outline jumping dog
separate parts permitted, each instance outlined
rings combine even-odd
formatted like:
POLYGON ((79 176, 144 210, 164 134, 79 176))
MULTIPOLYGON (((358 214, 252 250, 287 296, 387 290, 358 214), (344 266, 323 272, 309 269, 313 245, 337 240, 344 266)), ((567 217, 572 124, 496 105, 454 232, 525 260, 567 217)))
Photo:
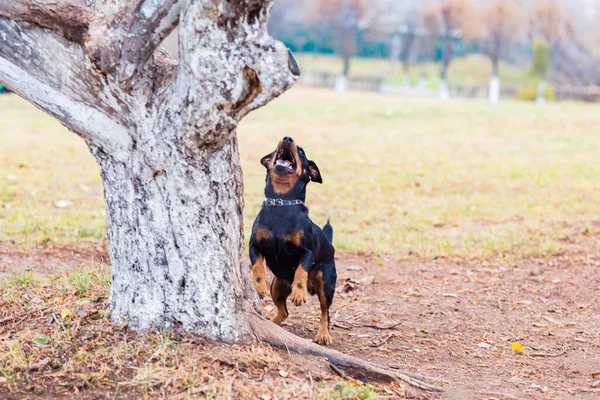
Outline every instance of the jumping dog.
POLYGON ((261 159, 261 164, 267 169, 265 193, 266 198, 262 208, 254 222, 249 247, 253 282, 260 297, 267 296, 267 287, 265 273, 265 263, 275 276, 270 287, 270 293, 278 311, 271 321, 279 325, 289 316, 286 303, 288 298, 298 307, 307 301, 308 294, 318 295, 321 313, 320 324, 315 340, 318 344, 327 345, 333 343, 329 331, 329 309, 332 303, 337 276, 334 258, 333 229, 329 222, 322 229, 311 221, 308 215, 308 208, 304 205, 307 184, 311 181, 322 183, 321 174, 316 164, 308 159, 303 149, 296 144, 292 138, 286 136, 279 143, 274 151, 261 159))

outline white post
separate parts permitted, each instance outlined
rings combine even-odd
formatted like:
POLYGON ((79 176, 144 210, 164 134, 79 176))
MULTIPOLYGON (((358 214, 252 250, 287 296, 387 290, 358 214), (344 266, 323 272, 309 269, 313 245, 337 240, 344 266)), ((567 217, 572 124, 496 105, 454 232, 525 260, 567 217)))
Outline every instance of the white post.
POLYGON ((547 86, 547 81, 543 80, 539 82, 537 89, 536 104, 545 104, 546 101, 545 94, 547 86))
POLYGON ((439 86, 439 94, 440 100, 445 101, 449 100, 449 91, 448 84, 446 80, 441 80, 439 86))
POLYGON ((489 89, 489 101, 492 103, 496 103, 499 101, 500 97, 500 80, 498 76, 492 76, 490 80, 489 89))
POLYGON ((342 92, 346 91, 348 84, 348 78, 343 74, 339 74, 336 78, 334 85, 334 89, 338 92, 342 92))
POLYGON ((419 78, 417 86, 419 91, 423 91, 426 90, 428 80, 426 75, 425 74, 421 74, 421 75, 419 78))

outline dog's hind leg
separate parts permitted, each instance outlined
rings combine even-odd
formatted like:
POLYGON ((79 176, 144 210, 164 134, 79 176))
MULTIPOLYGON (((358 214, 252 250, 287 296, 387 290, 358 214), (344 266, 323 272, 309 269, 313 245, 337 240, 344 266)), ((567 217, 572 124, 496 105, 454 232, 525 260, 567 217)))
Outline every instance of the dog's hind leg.
POLYGON ((290 294, 292 289, 290 285, 287 281, 279 279, 275 277, 271 285, 271 296, 273 301, 277 308, 277 313, 271 320, 274 324, 280 325, 289 315, 286 304, 287 298, 290 294))
POLYGON ((319 329, 314 341, 322 345, 330 345, 333 341, 329 332, 330 324, 330 320, 329 309, 332 303, 335 289, 336 273, 334 264, 332 262, 328 263, 320 263, 318 272, 314 276, 312 284, 319 298, 321 314, 319 329))

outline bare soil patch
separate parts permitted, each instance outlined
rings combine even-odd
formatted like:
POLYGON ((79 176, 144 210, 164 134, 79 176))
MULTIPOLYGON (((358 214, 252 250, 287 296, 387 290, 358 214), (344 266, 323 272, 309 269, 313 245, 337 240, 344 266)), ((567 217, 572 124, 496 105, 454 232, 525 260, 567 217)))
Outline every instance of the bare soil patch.
MULTIPOLYGON (((499 258, 486 261, 454 259, 425 259, 399 260, 368 255, 341 255, 338 259, 338 288, 332 309, 333 348, 374 362, 423 375, 428 382, 446 388, 443 394, 424 393, 413 388, 375 387, 379 395, 397 399, 402 395, 423 398, 472 399, 512 398, 525 399, 597 399, 600 391, 600 253, 574 249, 545 259, 531 258, 509 261, 499 258), (516 341, 524 347, 524 354, 511 347, 516 341)), ((30 364, 22 365, 16 381, 0 383, 0 391, 7 398, 43 392, 42 397, 73 395, 95 398, 113 397, 118 385, 120 392, 116 398, 134 398, 139 395, 234 395, 240 398, 324 398, 330 395, 339 379, 324 360, 294 355, 259 345, 251 348, 208 343, 190 335, 158 334, 141 337, 129 332, 116 330, 103 318, 93 320, 94 310, 105 307, 105 288, 83 297, 67 290, 60 304, 50 304, 26 315, 18 315, 24 308, 15 302, 3 302, 0 320, 17 314, 19 318, 1 323, 0 330, 13 337, 19 335, 33 344, 41 333, 53 339, 63 358, 34 344, 25 352, 30 364), (48 322, 53 313, 58 316, 63 308, 75 309, 85 303, 86 312, 73 318, 69 334, 62 332, 60 326, 48 322), (94 355, 84 363, 74 361, 83 351, 94 355), (31 370, 31 364, 48 359, 47 365, 31 370), (113 349, 110 357, 99 349, 113 349), (140 379, 140 371, 148 374, 146 381, 140 379)), ((34 273, 48 274, 57 269, 71 269, 85 265, 94 268, 94 261, 107 256, 102 246, 93 249, 37 248, 25 254, 3 245, 0 249, 0 269, 1 273, 28 268, 34 273)), ((298 308, 289 304, 290 317, 283 326, 301 337, 312 339, 318 326, 318 301, 312 297, 308 304, 298 308)), ((264 303, 266 317, 275 312, 272 303, 266 299, 264 303)), ((347 398, 360 398, 354 391, 347 398)))
MULTIPOLYGON (((582 252, 558 254, 548 259, 525 259, 510 262, 499 259, 484 262, 446 259, 399 261, 360 256, 342 256, 338 261, 340 291, 334 301, 333 324, 334 348, 371 361, 439 379, 438 384, 448 389, 443 398, 545 398, 599 398, 600 384, 600 253, 582 252), (517 352, 511 345, 516 342, 524 346, 525 353, 517 352)), ((301 336, 309 338, 314 334, 317 324, 316 304, 314 300, 308 310, 290 309, 289 329, 301 336)))
POLYGON ((13 272, 30 272, 40 275, 47 275, 56 274, 62 271, 68 271, 79 267, 90 268, 95 265, 108 263, 108 254, 106 244, 102 243, 91 243, 87 245, 70 246, 64 245, 37 245, 33 247, 22 247, 10 242, 0 242, 0 277, 5 276, 13 272))

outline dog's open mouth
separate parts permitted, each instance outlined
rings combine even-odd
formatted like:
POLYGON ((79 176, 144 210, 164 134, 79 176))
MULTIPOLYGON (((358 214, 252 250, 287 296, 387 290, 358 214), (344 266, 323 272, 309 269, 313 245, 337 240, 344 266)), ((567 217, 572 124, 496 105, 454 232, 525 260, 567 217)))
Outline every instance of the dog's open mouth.
POLYGON ((296 168, 295 161, 293 155, 291 151, 285 148, 281 148, 277 153, 275 164, 275 168, 276 172, 281 173, 290 173, 294 172, 296 168))

